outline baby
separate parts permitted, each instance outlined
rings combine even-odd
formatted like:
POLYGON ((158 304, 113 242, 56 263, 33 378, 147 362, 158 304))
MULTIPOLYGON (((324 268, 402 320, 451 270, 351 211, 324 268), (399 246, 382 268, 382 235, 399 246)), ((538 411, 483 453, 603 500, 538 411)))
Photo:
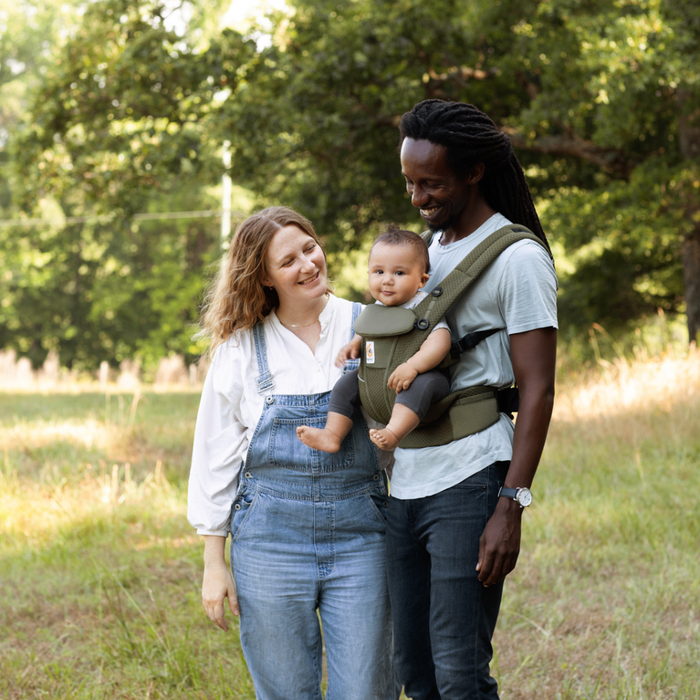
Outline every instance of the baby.
MULTIPOLYGON (((370 430, 370 439, 382 450, 393 450, 405 436, 417 427, 431 404, 444 398, 450 391, 449 379, 440 371, 435 369, 449 352, 451 344, 450 331, 444 320, 440 320, 416 354, 395 369, 387 383, 397 394, 390 421, 384 429, 370 430)), ((419 291, 429 279, 429 255, 426 243, 414 232, 391 228, 376 239, 369 256, 369 289, 378 304, 414 308, 428 293, 419 291)), ((357 369, 342 376, 332 389, 326 425, 323 429, 303 426, 297 427, 297 437, 307 446, 330 453, 339 451, 342 441, 352 428, 354 411, 361 406, 357 369)), ((336 366, 343 366, 347 360, 357 358, 360 354, 362 338, 356 334, 351 342, 342 348, 336 360, 336 366)))

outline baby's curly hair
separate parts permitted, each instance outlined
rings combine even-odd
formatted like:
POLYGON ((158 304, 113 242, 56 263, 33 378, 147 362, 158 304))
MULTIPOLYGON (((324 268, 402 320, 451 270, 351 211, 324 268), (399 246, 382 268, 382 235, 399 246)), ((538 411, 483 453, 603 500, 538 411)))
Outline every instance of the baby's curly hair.
POLYGON ((430 274, 430 263, 428 247, 425 241, 417 234, 408 230, 404 230, 393 224, 390 224, 383 233, 376 238, 373 244, 372 249, 379 243, 396 246, 408 246, 414 249, 417 259, 423 263, 425 273, 430 274))

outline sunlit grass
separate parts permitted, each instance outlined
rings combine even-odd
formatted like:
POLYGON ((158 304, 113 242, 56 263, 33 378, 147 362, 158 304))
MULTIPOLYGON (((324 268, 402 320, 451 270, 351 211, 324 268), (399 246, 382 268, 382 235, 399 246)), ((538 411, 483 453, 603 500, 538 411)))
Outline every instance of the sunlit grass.
POLYGON ((8 395, 1 395, 0 456, 3 461, 0 476, 0 698, 170 698, 254 698, 234 625, 231 635, 217 634, 200 611, 201 543, 185 519, 186 485, 197 396, 190 394, 145 395, 132 414, 133 398, 90 394, 8 395))
POLYGON ((518 567, 508 582, 497 635, 498 667, 506 698, 700 698, 700 520, 700 352, 633 362, 620 360, 560 385, 546 452, 534 486, 536 504, 525 516, 524 543, 518 567))
MULTIPOLYGON (((211 626, 200 609, 201 543, 185 519, 187 478, 197 394, 157 394, 145 391, 140 397, 94 393, 0 394, 0 698, 255 698, 241 654, 236 625, 227 636, 211 626)), ((516 572, 508 580, 495 643, 497 654, 494 667, 505 700, 631 699, 700 698, 700 430, 700 357, 678 354, 645 361, 614 363, 583 375, 566 377, 558 390, 556 410, 545 455, 534 486, 535 504, 525 515, 523 550, 516 572)))

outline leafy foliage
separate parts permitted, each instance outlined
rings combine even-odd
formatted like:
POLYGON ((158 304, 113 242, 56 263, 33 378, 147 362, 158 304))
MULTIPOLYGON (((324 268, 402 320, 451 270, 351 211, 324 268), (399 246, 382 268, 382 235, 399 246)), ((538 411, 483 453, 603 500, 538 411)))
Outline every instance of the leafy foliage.
POLYGON ((700 14, 690 0, 663 3, 659 0, 551 0, 458 2, 293 0, 286 11, 273 11, 248 33, 215 28, 213 19, 224 6, 216 0, 183 3, 194 11, 185 32, 171 22, 172 4, 163 0, 102 0, 84 5, 84 16, 56 46, 44 67, 31 111, 9 142, 17 176, 10 187, 14 203, 29 214, 54 207, 65 216, 110 215, 109 222, 12 233, 1 265, 7 283, 0 341, 31 352, 36 362, 49 346, 59 346, 64 357, 88 365, 106 356, 115 361, 134 352, 147 356, 175 350, 196 353, 183 328, 195 318, 206 266, 217 255, 216 223, 147 224, 133 221, 135 212, 216 208, 212 189, 220 174, 220 144, 229 139, 233 149, 232 179, 252 193, 252 204, 288 203, 311 218, 325 237, 334 260, 344 260, 387 220, 415 227, 419 223, 406 197, 397 159, 397 127, 401 114, 426 97, 475 102, 512 136, 559 257, 562 323, 573 334, 597 321, 613 331, 657 310, 675 314, 700 301, 684 293, 681 250, 700 235, 698 215, 700 87, 696 59, 700 33, 700 14))
POLYGON ((0 343, 14 344, 38 363, 52 346, 60 348, 62 358, 70 365, 93 367, 105 358, 117 362, 136 353, 149 360, 173 350, 195 356, 199 350, 190 339, 205 281, 203 270, 218 254, 218 220, 194 219, 177 222, 139 223, 132 218, 136 212, 219 209, 207 186, 213 178, 201 175, 204 167, 213 158, 210 145, 199 121, 211 101, 213 88, 207 79, 213 55, 185 42, 167 23, 165 9, 160 3, 133 3, 121 1, 93 3, 47 70, 30 119, 14 143, 13 158, 23 177, 16 180, 13 194, 28 212, 52 212, 60 218, 102 215, 107 221, 26 230, 6 229, 4 309, 0 343))

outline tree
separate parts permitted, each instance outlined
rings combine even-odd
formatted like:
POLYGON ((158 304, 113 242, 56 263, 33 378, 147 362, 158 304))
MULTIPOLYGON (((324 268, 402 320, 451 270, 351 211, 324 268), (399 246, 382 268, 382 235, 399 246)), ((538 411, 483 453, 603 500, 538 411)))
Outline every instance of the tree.
POLYGON ((499 84, 495 74, 462 68, 472 56, 461 3, 446 0, 424 3, 408 0, 388 3, 369 0, 341 3, 330 0, 310 2, 295 1, 293 15, 278 14, 272 17, 271 43, 246 63, 242 79, 236 82, 217 119, 222 132, 230 135, 235 149, 233 173, 250 185, 262 200, 289 203, 303 210, 328 237, 331 250, 351 246, 379 222, 395 219, 402 221, 414 219, 404 188, 397 156, 398 124, 401 114, 419 100, 433 96, 459 98, 465 86, 492 77, 495 89, 499 84), (441 81, 440 74, 460 70, 460 80, 441 81))
POLYGON ((308 3, 298 0, 291 18, 277 18, 272 47, 260 53, 257 71, 250 74, 222 108, 231 131, 237 134, 237 164, 264 194, 305 206, 329 230, 340 231, 335 243, 351 241, 375 221, 394 218, 411 220, 402 196, 394 146, 399 115, 421 99, 433 97, 471 101, 489 113, 513 138, 555 242, 562 243, 570 259, 562 270, 562 317, 575 331, 596 321, 617 328, 661 308, 674 313, 686 309, 691 340, 700 328, 700 269, 698 183, 699 114, 697 57, 700 15, 693 3, 603 0, 594 4, 555 0, 525 3, 506 0, 468 4, 401 2, 308 3))
POLYGON ((88 222, 29 229, 6 229, 4 308, 0 312, 0 344, 13 344, 39 363, 50 348, 57 348, 68 366, 95 367, 102 358, 116 362, 137 353, 149 360, 175 350, 193 356, 200 350, 190 340, 205 282, 204 269, 218 254, 218 221, 201 219, 147 223, 133 220, 136 212, 218 209, 218 203, 206 189, 209 182, 201 174, 214 150, 199 126, 200 116, 210 107, 212 87, 207 80, 209 69, 203 36, 190 28, 189 43, 168 23, 168 10, 160 3, 113 2, 89 4, 81 21, 46 67, 33 111, 10 144, 21 176, 16 179, 13 195, 29 214, 50 211, 56 217, 88 218, 88 222))
MULTIPOLYGON (((396 157, 400 115, 422 99, 434 97, 475 102, 509 133, 524 166, 555 248, 566 253, 560 259, 562 321, 574 333, 594 322, 621 328, 660 308, 674 314, 686 310, 691 339, 700 324, 700 234, 698 150, 700 143, 697 54, 700 20, 691 0, 598 0, 594 4, 567 0, 479 0, 473 3, 363 0, 290 0, 288 12, 275 12, 247 36, 231 30, 208 33, 206 40, 176 33, 164 20, 168 8, 158 0, 100 0, 88 6, 81 25, 42 80, 27 131, 14 145, 25 184, 24 207, 29 212, 37 188, 60 202, 63 211, 113 215, 117 224, 101 235, 116 260, 144 284, 167 239, 133 237, 132 214, 187 182, 190 198, 219 177, 218 149, 225 138, 233 142, 232 178, 252 191, 256 204, 286 203, 308 215, 327 238, 331 252, 354 248, 383 222, 418 223, 406 196, 396 157), (149 250, 142 260, 135 252, 149 250)), ((166 324, 166 316, 155 313, 146 324, 166 324)), ((185 302, 172 291, 165 294, 177 305, 185 302)), ((127 292, 123 308, 138 307, 127 292)), ((132 278, 113 283, 118 291, 132 278)), ((195 300, 185 315, 195 316, 195 300)), ((103 271, 104 255, 94 269, 103 271)), ((182 240, 172 250, 185 250, 182 240)), ((173 265, 185 264, 175 255, 173 265)))
MULTIPOLYGON (((626 321, 658 307, 673 311, 681 308, 684 280, 689 336, 693 340, 700 329, 700 208, 698 197, 700 182, 700 78, 696 58, 700 42, 700 14, 695 3, 683 1, 598 2, 592 5, 560 1, 536 3, 513 22, 514 52, 525 57, 519 70, 513 65, 515 76, 531 99, 525 110, 506 124, 519 148, 595 166, 594 181, 583 187, 561 182, 547 216, 568 229, 565 240, 570 251, 578 254, 577 271, 564 284, 563 308, 587 308, 587 321, 617 313, 626 321), (581 216, 581 205, 589 215, 581 216)), ((516 4, 502 10, 518 12, 516 4)))

